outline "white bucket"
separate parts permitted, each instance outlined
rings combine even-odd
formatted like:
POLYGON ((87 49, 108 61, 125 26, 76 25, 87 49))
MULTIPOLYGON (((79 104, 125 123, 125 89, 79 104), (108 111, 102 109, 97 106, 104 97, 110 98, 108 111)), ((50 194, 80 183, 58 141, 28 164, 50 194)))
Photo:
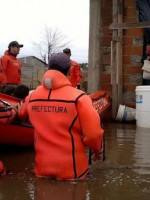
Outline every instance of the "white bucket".
POLYGON ((136 123, 138 127, 141 127, 150 128, 150 86, 137 86, 136 89, 136 123))
POLYGON ((136 109, 128 107, 124 105, 119 105, 118 114, 117 112, 116 120, 123 122, 124 120, 124 122, 127 121, 134 121, 135 119, 136 109))

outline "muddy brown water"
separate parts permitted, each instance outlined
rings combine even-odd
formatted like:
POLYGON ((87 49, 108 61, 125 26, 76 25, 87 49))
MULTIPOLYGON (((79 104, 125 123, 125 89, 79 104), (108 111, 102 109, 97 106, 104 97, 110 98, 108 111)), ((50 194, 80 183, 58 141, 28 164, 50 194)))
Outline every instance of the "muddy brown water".
POLYGON ((33 172, 34 160, 34 148, 21 148, 1 146, 0 149, 0 158, 4 163, 9 173, 4 177, 0 177, 0 200, 73 200, 142 200, 146 200, 150 199, 150 129, 137 128, 135 124, 105 123, 104 124, 106 143, 106 161, 93 163, 90 168, 90 175, 85 181, 58 181, 35 177, 33 172))

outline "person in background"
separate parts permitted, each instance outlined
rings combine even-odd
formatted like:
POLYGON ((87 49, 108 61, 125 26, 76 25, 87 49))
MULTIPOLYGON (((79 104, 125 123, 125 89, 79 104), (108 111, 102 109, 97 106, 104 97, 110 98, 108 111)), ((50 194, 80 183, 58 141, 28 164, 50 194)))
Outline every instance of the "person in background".
MULTIPOLYGON (((69 79, 73 87, 77 87, 75 88, 80 89, 81 79, 82 75, 80 67, 80 65, 76 62, 72 60, 71 61, 72 64, 69 72, 69 79)), ((71 56, 71 50, 68 48, 67 48, 62 51, 70 58, 71 56)))
POLYGON ((6 84, 1 87, 1 91, 0 92, 7 95, 14 96, 14 93, 17 86, 15 85, 9 85, 11 84, 8 85, 6 84))
POLYGON ((21 84, 21 69, 22 65, 18 58, 17 60, 17 55, 19 54, 20 48, 24 47, 22 46, 24 45, 20 44, 16 41, 11 41, 8 46, 8 50, 6 50, 4 54, 0 59, 0 86, 4 86, 2 85, 7 84, 17 85, 21 84))
POLYGON ((14 95, 15 97, 22 100, 26 98, 27 95, 28 97, 29 91, 29 87, 27 85, 21 84, 19 85, 15 88, 14 95))
POLYGON ((21 100, 25 99, 26 95, 27 97, 29 93, 29 87, 26 85, 22 84, 15 86, 17 85, 13 85, 9 84, 10 85, 5 84, 7 85, 2 86, 1 91, 1 93, 8 95, 13 96, 21 100))
POLYGON ((150 85, 150 48, 147 48, 146 51, 146 60, 145 58, 144 63, 142 68, 143 72, 143 80, 142 84, 145 85, 150 85))
POLYGON ((86 147, 93 149, 95 153, 100 154, 103 132, 100 123, 100 118, 93 106, 90 97, 84 92, 73 87, 67 77, 71 64, 70 58, 64 53, 59 53, 51 55, 49 62, 49 68, 44 75, 41 86, 37 87, 32 93, 27 96, 18 113, 21 120, 25 120, 27 115, 35 130, 35 148, 36 154, 34 171, 37 176, 53 178, 61 180, 71 179, 76 180, 85 178, 89 171, 88 158, 86 152, 86 147))

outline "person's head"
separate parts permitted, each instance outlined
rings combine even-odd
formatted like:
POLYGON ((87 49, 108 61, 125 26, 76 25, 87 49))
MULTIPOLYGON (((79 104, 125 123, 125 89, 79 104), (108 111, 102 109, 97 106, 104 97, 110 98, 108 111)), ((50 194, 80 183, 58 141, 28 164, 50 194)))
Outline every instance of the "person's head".
POLYGON ((61 72, 65 75, 67 76, 67 74, 69 70, 71 65, 71 61, 69 57, 64 53, 58 53, 54 54, 50 57, 49 62, 49 68, 47 69, 51 70, 51 69, 60 71, 61 72))
POLYGON ((23 44, 19 44, 17 41, 13 41, 9 43, 8 47, 8 51, 12 54, 16 56, 19 54, 20 48, 24 47, 23 46, 23 44))
POLYGON ((15 85, 4 85, 1 90, 1 93, 6 94, 12 96, 14 96, 14 94, 16 87, 15 85))
POLYGON ((71 57, 71 50, 69 48, 65 48, 63 51, 63 53, 64 53, 69 57, 71 57))
POLYGON ((16 98, 23 99, 29 94, 29 87, 27 85, 21 84, 17 86, 14 92, 14 95, 16 98))

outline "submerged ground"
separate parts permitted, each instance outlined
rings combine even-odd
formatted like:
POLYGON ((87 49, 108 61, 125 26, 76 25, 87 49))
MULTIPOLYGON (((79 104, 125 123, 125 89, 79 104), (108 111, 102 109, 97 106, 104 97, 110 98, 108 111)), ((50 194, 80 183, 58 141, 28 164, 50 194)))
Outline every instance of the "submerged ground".
POLYGON ((0 200, 73 200, 148 200, 150 197, 150 129, 141 128, 137 128, 135 124, 130 124, 112 123, 104 123, 106 143, 106 162, 97 162, 91 165, 90 170, 90 175, 86 180, 77 182, 73 181, 57 181, 41 178, 36 178, 33 173, 34 159, 34 148, 21 148, 1 146, 0 149, 0 158, 4 163, 8 171, 8 175, 4 177, 0 177, 0 200))

